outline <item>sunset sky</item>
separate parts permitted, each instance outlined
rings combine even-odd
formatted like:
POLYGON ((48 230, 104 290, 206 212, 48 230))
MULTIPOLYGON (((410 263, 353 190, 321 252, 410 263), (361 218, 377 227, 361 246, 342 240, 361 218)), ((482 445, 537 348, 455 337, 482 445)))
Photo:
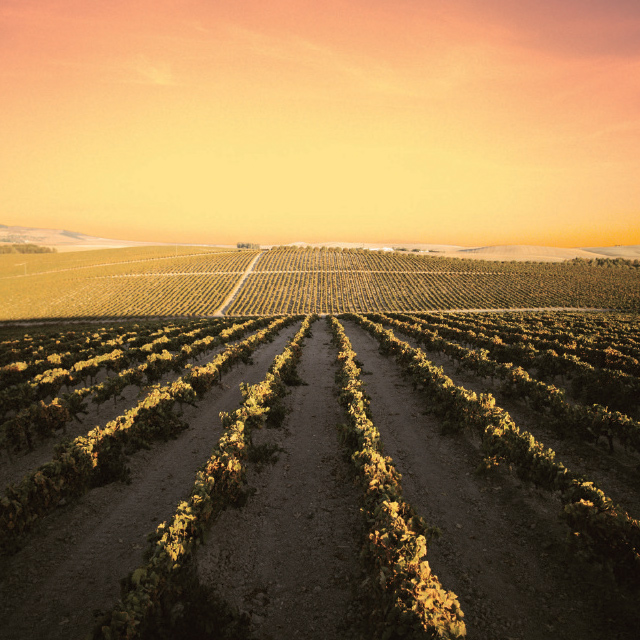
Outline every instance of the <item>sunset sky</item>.
POLYGON ((473 246, 492 244, 534 244, 569 247, 640 243, 640 2, 636 0, 303 0, 143 0, 0 0, 0 224, 63 228, 103 237, 135 240, 207 243, 321 241, 446 243, 473 246))

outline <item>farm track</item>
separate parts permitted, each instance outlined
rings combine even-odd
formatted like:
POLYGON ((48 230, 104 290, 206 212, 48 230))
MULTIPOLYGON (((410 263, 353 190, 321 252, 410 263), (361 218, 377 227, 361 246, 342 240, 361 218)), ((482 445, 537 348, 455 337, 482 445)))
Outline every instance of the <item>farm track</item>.
MULTIPOLYGON (((482 378, 470 372, 461 370, 445 354, 426 351, 427 357, 437 366, 442 367, 444 372, 457 385, 478 393, 491 393, 496 399, 496 403, 508 412, 519 427, 530 432, 541 442, 556 453, 556 457, 568 468, 583 475, 591 480, 617 503, 624 507, 632 517, 640 518, 640 478, 637 473, 640 466, 640 455, 633 451, 625 451, 619 443, 615 443, 615 452, 611 454, 603 439, 599 446, 571 436, 562 438, 545 424, 545 417, 516 398, 507 396, 500 389, 500 381, 482 378)), ((418 346, 415 340, 394 328, 394 334, 414 347, 418 346)))
MULTIPOLYGON (((170 315, 144 316, 106 316, 102 318, 89 318, 85 319, 67 318, 28 320, 0 320, 0 327, 23 327, 38 326, 88 324, 109 324, 150 320, 157 321, 164 320, 168 321, 184 319, 213 318, 213 314, 183 315, 168 314, 170 315)), ((615 309, 584 307, 531 307, 529 308, 440 308, 428 309, 429 313, 457 314, 466 313, 483 313, 538 312, 551 312, 608 313, 615 313, 615 309)), ((416 309, 401 309, 399 310, 385 310, 380 313, 397 313, 416 314, 416 309)), ((228 318, 245 318, 255 314, 236 315, 232 314, 224 314, 228 318)), ((319 312, 319 316, 327 316, 328 312, 319 312)))
POLYGON ((253 258, 233 288, 225 298, 222 303, 218 306, 212 316, 224 316, 227 310, 232 304, 241 290, 243 285, 247 278, 252 272, 255 265, 264 252, 261 252, 253 258))
MULTIPOLYGON (((93 396, 89 395, 85 400, 88 410, 87 414, 79 416, 79 421, 73 420, 67 424, 66 434, 60 433, 54 437, 45 439, 37 443, 33 451, 24 451, 13 455, 10 462, 5 451, 0 452, 0 486, 3 490, 9 483, 18 483, 24 475, 52 459, 55 446, 61 441, 66 438, 72 439, 80 435, 84 435, 97 426, 104 427, 109 421, 113 420, 135 406, 146 393, 145 388, 131 385, 125 388, 120 399, 116 402, 109 400, 99 406, 91 402, 93 396)), ((241 342, 257 331, 250 331, 238 339, 218 346, 214 349, 198 357, 192 365, 197 366, 203 365, 212 360, 216 354, 223 352, 229 345, 241 342)), ((163 385, 175 381, 185 373, 184 369, 179 373, 166 373, 158 383, 163 385)), ((103 382, 107 377, 103 369, 96 379, 98 383, 103 382)), ((75 388, 82 388, 85 384, 77 384, 75 388)), ((141 362, 131 366, 138 366, 141 362)))
POLYGON ((240 275, 246 272, 245 270, 239 270, 224 271, 218 270, 220 271, 200 271, 178 272, 163 272, 123 274, 96 276, 94 278, 119 278, 142 277, 164 277, 206 275, 240 275))
POLYGON ((326 322, 317 322, 312 326, 313 336, 306 339, 298 371, 306 385, 293 387, 287 401, 290 412, 280 429, 265 429, 254 434, 254 444, 277 445, 283 449, 274 465, 265 466, 260 473, 253 464, 249 466, 248 485, 257 491, 241 510, 226 510, 213 525, 205 543, 196 554, 200 581, 233 606, 248 614, 252 624, 252 638, 301 638, 312 640, 349 637, 349 627, 355 615, 352 592, 359 582, 358 535, 360 517, 357 491, 349 479, 350 471, 339 444, 336 424, 343 419, 334 391, 334 355, 326 322))
MULTIPOLYGON (((360 273, 401 274, 414 275, 418 274, 455 275, 495 275, 501 272, 491 271, 459 271, 437 270, 396 269, 349 269, 349 273, 360 273)), ((306 269, 259 269, 254 271, 255 275, 268 274, 291 273, 344 273, 345 269, 315 268, 308 268, 306 269)))
POLYGON ((253 365, 239 365, 223 377, 223 388, 215 387, 194 407, 186 407, 183 414, 190 427, 175 440, 156 444, 131 456, 129 463, 132 479, 131 485, 113 483, 90 491, 74 503, 51 514, 30 537, 24 548, 14 556, 0 559, 0 624, 3 639, 82 638, 91 630, 94 609, 109 609, 119 596, 119 580, 142 563, 142 551, 146 545, 146 537, 159 523, 172 517, 179 501, 185 499, 192 487, 196 471, 207 459, 221 432, 219 412, 235 410, 241 400, 239 382, 255 383, 262 379, 276 354, 281 352, 298 327, 298 323, 282 330, 271 343, 261 346, 253 355, 253 365))
POLYGON ((429 524, 442 529, 442 537, 430 545, 427 558, 445 588, 453 590, 459 596, 470 640, 513 638, 540 640, 556 637, 571 640, 634 638, 640 620, 631 618, 631 603, 621 596, 614 585, 566 552, 564 543, 568 529, 557 521, 561 503, 553 495, 523 485, 504 469, 485 477, 474 474, 481 459, 478 437, 466 434, 443 436, 440 422, 428 414, 428 406, 403 378, 393 360, 379 354, 377 341, 352 322, 346 322, 345 330, 362 365, 366 390, 371 398, 372 420, 381 433, 386 455, 390 455, 403 477, 402 484, 406 498, 429 524))

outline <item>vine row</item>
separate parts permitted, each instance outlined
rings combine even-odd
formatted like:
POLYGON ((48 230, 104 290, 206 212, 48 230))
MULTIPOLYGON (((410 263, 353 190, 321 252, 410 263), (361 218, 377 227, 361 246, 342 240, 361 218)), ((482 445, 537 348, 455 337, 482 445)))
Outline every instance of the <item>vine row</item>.
MULTIPOLYGON (((375 322, 394 327, 414 338, 428 350, 442 352, 456 361, 464 368, 481 377, 496 377, 502 380, 502 388, 507 394, 524 399, 537 411, 541 412, 561 434, 573 433, 595 443, 602 437, 606 438, 612 452, 614 437, 618 439, 624 447, 640 452, 640 423, 623 413, 609 411, 606 407, 596 404, 589 405, 575 404, 567 401, 565 392, 554 385, 547 384, 533 377, 521 367, 515 366, 511 363, 501 363, 490 358, 490 352, 484 348, 470 349, 457 343, 447 340, 423 324, 408 322, 377 314, 367 314, 375 322)), ((397 313, 396 317, 404 317, 397 313)))
POLYGON ((162 628, 166 633, 167 625, 177 624, 172 613, 183 596, 192 558, 210 523, 221 511, 239 500, 245 483, 246 463, 253 429, 262 428, 272 404, 286 393, 284 374, 294 368, 300 356, 302 342, 316 317, 308 316, 294 338, 274 361, 263 381, 255 385, 242 384, 243 404, 233 412, 220 414, 224 431, 211 456, 197 473, 193 488, 188 499, 180 503, 171 522, 162 522, 150 537, 148 561, 131 573, 124 583, 122 599, 98 623, 93 632, 93 639, 109 640, 154 637, 156 628, 162 628))
POLYGON ((368 584, 378 604, 371 623, 375 629, 375 637, 448 638, 463 638, 466 632, 462 611, 456 595, 442 586, 426 560, 427 540, 435 533, 403 498, 399 475, 390 457, 383 456, 379 432, 370 419, 368 411, 368 401, 355 359, 356 355, 339 321, 331 316, 329 321, 335 344, 339 351, 337 358, 339 369, 336 377, 340 387, 340 402, 348 415, 348 424, 341 427, 342 439, 350 454, 360 485, 364 492, 363 501, 367 532, 362 554, 366 559, 369 569, 368 584))
POLYGON ((203 394, 221 379, 221 373, 240 360, 246 360, 255 349, 288 324, 297 321, 296 317, 274 319, 267 327, 252 335, 241 343, 230 346, 205 366, 191 368, 183 377, 168 385, 155 388, 137 405, 102 428, 98 427, 68 443, 62 443, 56 447, 53 460, 29 474, 17 485, 10 484, 0 502, 0 551, 14 551, 20 539, 41 517, 58 506, 61 501, 76 497, 91 487, 127 477, 123 447, 125 443, 131 448, 142 446, 149 440, 168 439, 188 426, 173 410, 175 405, 194 404, 197 395, 203 394))
POLYGON ((434 412, 441 417, 476 430, 481 434, 486 467, 504 463, 512 465, 520 478, 551 491, 559 491, 564 505, 562 515, 570 528, 571 538, 578 548, 611 568, 619 583, 640 586, 640 522, 629 516, 624 509, 617 505, 590 481, 571 472, 561 463, 555 460, 555 454, 551 449, 547 449, 529 433, 518 429, 507 412, 495 405, 495 399, 489 394, 476 394, 454 384, 441 370, 430 363, 423 352, 398 339, 381 325, 354 314, 348 314, 348 318, 357 322, 380 342, 383 352, 393 355, 407 374, 413 378, 415 384, 422 386, 429 399, 434 412))

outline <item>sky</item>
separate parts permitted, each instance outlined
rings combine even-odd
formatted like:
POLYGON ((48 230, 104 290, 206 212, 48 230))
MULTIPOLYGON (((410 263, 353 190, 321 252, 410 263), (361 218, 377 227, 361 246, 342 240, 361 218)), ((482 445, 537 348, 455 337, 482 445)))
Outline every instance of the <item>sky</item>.
POLYGON ((633 0, 328 0, 321 3, 301 0, 109 0, 0 0, 0 224, 64 229, 102 237, 144 241, 223 243, 355 242, 430 243, 463 245, 528 244, 571 247, 640 244, 640 2, 633 0))

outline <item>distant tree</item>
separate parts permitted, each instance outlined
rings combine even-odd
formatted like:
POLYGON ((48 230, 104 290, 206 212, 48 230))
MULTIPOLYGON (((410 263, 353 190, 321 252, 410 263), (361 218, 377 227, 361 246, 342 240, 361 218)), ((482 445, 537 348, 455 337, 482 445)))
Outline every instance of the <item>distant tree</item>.
POLYGON ((58 251, 54 248, 36 245, 29 243, 23 243, 19 244, 15 243, 10 245, 0 246, 0 254, 18 253, 23 254, 55 253, 58 251))

